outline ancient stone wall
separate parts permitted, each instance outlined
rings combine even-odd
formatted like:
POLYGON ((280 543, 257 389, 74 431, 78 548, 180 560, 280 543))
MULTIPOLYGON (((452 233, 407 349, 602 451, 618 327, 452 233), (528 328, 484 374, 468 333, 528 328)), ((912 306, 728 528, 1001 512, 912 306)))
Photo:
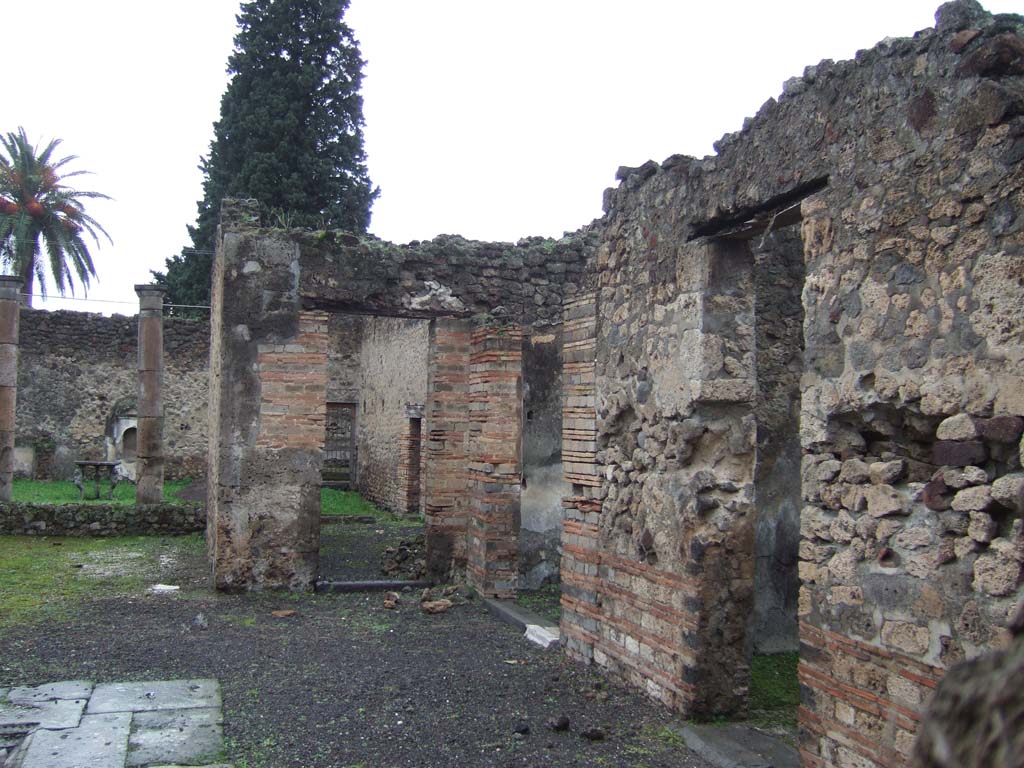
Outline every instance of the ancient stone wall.
POLYGON ((408 509, 409 494, 404 475, 399 473, 399 467, 409 454, 410 446, 404 439, 409 430, 409 406, 424 406, 427 394, 429 335, 429 321, 401 318, 370 318, 364 320, 359 370, 357 436, 359 463, 357 487, 364 496, 385 509, 404 514, 419 514, 420 509, 408 509))
POLYGON ((71 504, 55 505, 16 502, 0 505, 0 535, 85 536, 89 537, 135 535, 175 535, 197 533, 206 528, 206 512, 202 504, 160 504, 133 506, 99 504, 77 505, 71 504))
MULTIPOLYGON (((791 424, 792 414, 774 394, 792 390, 792 354, 786 353, 797 313, 775 318, 781 337, 757 332, 758 308, 773 300, 771 281, 759 280, 758 249, 767 234, 802 220, 804 337, 800 438, 803 452, 799 607, 803 696, 801 748, 805 765, 902 765, 929 694, 950 663, 999 642, 1020 585, 1022 556, 1020 434, 1024 412, 1024 222, 1019 215, 1024 187, 1024 41, 1020 17, 989 17, 970 1, 940 8, 937 28, 857 54, 856 61, 812 66, 704 160, 680 157, 620 171, 621 187, 608 192, 597 265, 599 280, 596 314, 596 465, 600 488, 567 500, 564 629, 570 652, 604 665, 688 714, 711 714, 743 708, 760 496, 781 510, 773 469, 757 453, 773 450, 767 427, 777 416, 791 424)), ((776 446, 775 460, 791 460, 792 444, 776 446)), ((799 280, 798 270, 779 265, 781 279, 799 280)))
MULTIPOLYGON (((17 445, 34 448, 37 477, 71 477, 76 459, 107 459, 105 439, 111 419, 124 412, 133 413, 137 396, 137 318, 72 312, 21 309, 17 423, 17 445)), ((165 321, 164 434, 165 470, 167 478, 204 475, 207 432, 209 326, 206 322, 168 317, 165 321)))
POLYGON ((556 324, 560 319, 563 293, 575 291, 585 280, 584 272, 596 233, 588 228, 557 241, 541 238, 527 238, 514 244, 469 241, 457 236, 440 236, 434 240, 397 245, 367 237, 361 239, 342 233, 312 233, 297 231, 289 233, 302 250, 301 292, 311 302, 336 312, 355 311, 383 315, 403 315, 417 317, 492 314, 526 327, 556 324))

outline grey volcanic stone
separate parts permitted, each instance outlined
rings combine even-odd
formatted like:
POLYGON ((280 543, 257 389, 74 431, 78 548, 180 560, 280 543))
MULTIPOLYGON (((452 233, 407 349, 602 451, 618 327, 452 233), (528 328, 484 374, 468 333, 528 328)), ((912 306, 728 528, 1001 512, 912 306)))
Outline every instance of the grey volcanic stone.
POLYGON ((88 705, 88 714, 133 711, 175 710, 193 708, 221 707, 220 684, 214 679, 198 679, 133 683, 116 683, 97 686, 88 705))
POLYGON ((39 730, 32 733, 27 740, 21 768, 124 768, 128 744, 129 729, 132 715, 127 713, 88 715, 83 717, 78 727, 65 730, 39 730))

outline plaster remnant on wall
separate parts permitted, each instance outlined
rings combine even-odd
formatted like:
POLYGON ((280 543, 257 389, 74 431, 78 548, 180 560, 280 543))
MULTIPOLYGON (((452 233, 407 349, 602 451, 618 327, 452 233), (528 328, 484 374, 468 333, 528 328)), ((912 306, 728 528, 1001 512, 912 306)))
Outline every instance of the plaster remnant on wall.
POLYGON ((426 280, 425 285, 425 292, 415 295, 403 297, 403 303, 406 308, 414 311, 435 310, 445 310, 460 313, 465 311, 465 306, 461 300, 455 296, 450 288, 432 280, 426 280))

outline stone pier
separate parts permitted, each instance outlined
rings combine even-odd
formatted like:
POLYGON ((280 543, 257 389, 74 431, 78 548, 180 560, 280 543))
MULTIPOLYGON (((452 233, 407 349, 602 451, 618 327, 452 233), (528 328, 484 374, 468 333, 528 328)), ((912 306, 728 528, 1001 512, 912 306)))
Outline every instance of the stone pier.
POLYGON ((162 382, 163 376, 163 301, 166 289, 157 285, 136 285, 135 289, 140 301, 138 324, 138 442, 136 503, 141 504, 156 504, 162 500, 164 475, 162 382))
POLYGON ((22 278, 11 276, 0 276, 0 501, 11 502, 12 482, 13 476, 18 360, 19 315, 19 296, 22 285, 22 278))

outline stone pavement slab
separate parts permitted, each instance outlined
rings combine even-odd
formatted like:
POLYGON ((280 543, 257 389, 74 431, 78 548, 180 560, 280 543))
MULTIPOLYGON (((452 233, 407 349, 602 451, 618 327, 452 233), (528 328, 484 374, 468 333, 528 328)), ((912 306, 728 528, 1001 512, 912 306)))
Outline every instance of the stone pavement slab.
MULTIPOLYGON (((59 700, 87 699, 92 691, 94 685, 89 681, 66 681, 33 687, 14 687, 8 692, 7 697, 12 704, 24 706, 46 701, 59 700)), ((4 697, 0 695, 0 702, 4 697)))
MULTIPOLYGON (((223 722, 219 682, 209 679, 107 684, 94 687, 89 681, 68 681, 30 688, 0 689, 0 735, 7 734, 15 745, 3 764, 19 768, 232 768, 227 764, 215 762, 223 757, 223 722)), ((10 751, 11 743, 2 743, 3 749, 10 751)))
POLYGON ((78 726, 86 704, 86 699, 62 699, 42 700, 22 706, 0 701, 0 728, 11 726, 34 726, 50 729, 64 729, 78 726))
POLYGON ((124 768, 127 753, 131 713, 101 714, 82 716, 80 725, 74 729, 54 730, 39 729, 30 734, 22 748, 21 768, 124 768))
POLYGON ((797 751, 780 740, 743 724, 709 725, 689 723, 679 728, 670 726, 682 735, 688 747, 719 768, 799 768, 800 762, 797 751))
POLYGON ((134 712, 199 708, 220 708, 222 704, 218 681, 210 679, 196 679, 131 683, 116 683, 96 686, 88 705, 87 713, 93 714, 130 711, 134 712))
POLYGON ((155 764, 184 764, 191 765, 204 764, 220 758, 223 745, 222 714, 219 708, 195 708, 184 710, 165 710, 136 713, 133 717, 127 762, 128 766, 151 766, 155 764))

